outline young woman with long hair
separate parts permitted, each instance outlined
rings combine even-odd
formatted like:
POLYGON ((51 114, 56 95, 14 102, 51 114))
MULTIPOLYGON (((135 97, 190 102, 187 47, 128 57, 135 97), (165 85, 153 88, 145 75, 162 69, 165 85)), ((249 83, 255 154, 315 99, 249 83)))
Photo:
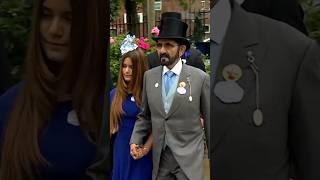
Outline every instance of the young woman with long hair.
POLYGON ((34 4, 31 31, 26 60, 26 71, 23 80, 0 97, 0 125, 1 143, 0 180, 69 179, 86 179, 85 171, 94 160, 96 153, 96 145, 102 120, 103 100, 105 76, 105 23, 104 9, 99 0, 35 0, 34 4))
POLYGON ((113 147, 113 161, 112 180, 151 180, 152 172, 152 156, 151 152, 152 144, 152 136, 150 135, 148 139, 146 139, 144 146, 141 150, 139 156, 133 158, 130 153, 130 144, 129 146, 130 139, 139 110, 139 106, 141 105, 142 90, 143 86, 143 75, 147 68, 145 55, 143 51, 134 44, 134 37, 127 36, 123 43, 122 47, 127 46, 124 51, 121 59, 118 79, 116 88, 111 91, 110 96, 111 105, 110 114, 110 134, 115 136, 113 147))

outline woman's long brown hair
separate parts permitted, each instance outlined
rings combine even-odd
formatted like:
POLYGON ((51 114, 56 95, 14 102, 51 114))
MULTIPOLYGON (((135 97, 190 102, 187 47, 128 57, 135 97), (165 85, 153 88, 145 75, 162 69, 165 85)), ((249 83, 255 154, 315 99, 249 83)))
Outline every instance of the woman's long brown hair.
POLYGON ((124 112, 123 111, 122 106, 129 92, 134 96, 136 104, 139 105, 141 104, 141 98, 143 82, 143 75, 147 68, 146 59, 145 55, 142 50, 138 48, 134 50, 127 53, 122 56, 118 78, 116 91, 113 100, 111 104, 110 115, 110 133, 113 133, 118 130, 121 117, 122 116, 124 112), (125 83, 122 71, 123 65, 123 63, 126 58, 130 58, 132 61, 133 66, 132 73, 132 77, 131 81, 127 84, 125 83))
POLYGON ((20 180, 37 179, 38 167, 49 164, 41 154, 38 142, 39 136, 42 130, 50 121, 57 102, 57 98, 56 87, 60 77, 68 78, 63 80, 67 93, 71 95, 71 99, 73 106, 79 117, 80 126, 83 131, 93 143, 99 135, 99 129, 102 119, 103 98, 105 78, 106 44, 106 35, 105 30, 106 26, 104 12, 106 7, 101 7, 98 0, 70 0, 72 11, 71 46, 70 58, 65 63, 62 68, 61 73, 58 77, 51 72, 52 67, 49 67, 41 51, 39 26, 42 10, 43 0, 36 0, 34 3, 33 19, 26 60, 26 72, 21 91, 16 99, 13 109, 8 120, 1 148, 0 175, 0 180, 20 180))

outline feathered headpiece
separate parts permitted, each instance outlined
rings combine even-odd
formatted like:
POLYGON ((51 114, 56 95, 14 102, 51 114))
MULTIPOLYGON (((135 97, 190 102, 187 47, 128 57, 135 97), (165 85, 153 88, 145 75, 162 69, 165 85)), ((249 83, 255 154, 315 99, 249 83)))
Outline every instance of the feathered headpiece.
POLYGON ((138 44, 137 46, 134 34, 133 36, 127 35, 125 39, 122 41, 121 46, 120 48, 121 52, 122 55, 130 51, 132 51, 136 49, 137 47, 138 49, 138 44))

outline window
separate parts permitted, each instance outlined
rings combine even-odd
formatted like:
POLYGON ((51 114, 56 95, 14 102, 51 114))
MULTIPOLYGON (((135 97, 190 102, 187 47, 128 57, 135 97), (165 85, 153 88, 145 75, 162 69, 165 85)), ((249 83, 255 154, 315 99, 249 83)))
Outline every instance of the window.
POLYGON ((143 13, 137 13, 138 17, 138 21, 139 23, 143 23, 143 13))
POLYGON ((124 13, 124 18, 123 16, 124 20, 124 24, 128 23, 127 22, 127 15, 128 14, 124 13))
POLYGON ((204 27, 205 33, 208 34, 210 33, 210 24, 205 24, 204 27))
POLYGON ((154 5, 154 10, 162 11, 161 10, 162 8, 162 4, 161 0, 155 0, 154 5))
POLYGON ((201 11, 209 11, 210 9, 210 2, 207 0, 201 0, 201 11))
MULTIPOLYGON (((141 23, 143 23, 143 13, 137 13, 138 22, 141 23)), ((127 24, 127 15, 128 14, 124 13, 124 24, 127 24)))

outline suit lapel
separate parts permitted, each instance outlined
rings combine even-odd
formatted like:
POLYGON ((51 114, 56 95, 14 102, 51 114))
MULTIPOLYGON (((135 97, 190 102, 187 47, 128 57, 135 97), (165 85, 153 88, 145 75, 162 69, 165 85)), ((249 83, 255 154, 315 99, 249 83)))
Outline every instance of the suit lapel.
MULTIPOLYGON (((166 114, 166 118, 170 117, 180 106, 183 98, 186 98, 188 91, 186 94, 182 95, 178 94, 176 90, 175 89, 175 93, 173 101, 169 111, 167 115, 166 114)), ((187 77, 191 76, 190 75, 190 71, 189 73, 188 68, 184 63, 182 66, 182 69, 179 78, 177 87, 179 87, 179 83, 183 81, 183 82, 187 82, 187 77)))
POLYGON ((250 63, 247 59, 248 51, 252 51, 255 57, 255 62, 259 68, 262 60, 265 50, 262 46, 258 38, 256 25, 253 18, 250 16, 235 3, 233 3, 232 15, 226 35, 223 46, 220 62, 216 74, 216 79, 211 89, 211 98, 212 106, 211 110, 213 139, 213 148, 215 148, 221 139, 226 133, 229 128, 237 118, 235 114, 248 106, 243 105, 246 104, 248 95, 252 96, 251 93, 255 93, 255 84, 250 80, 255 80, 255 75, 250 67, 250 63), (216 97, 213 91, 217 82, 224 81, 222 74, 223 68, 230 64, 236 64, 242 69, 243 73, 242 78, 236 82, 244 89, 244 96, 241 102, 236 104, 225 104, 216 97))

